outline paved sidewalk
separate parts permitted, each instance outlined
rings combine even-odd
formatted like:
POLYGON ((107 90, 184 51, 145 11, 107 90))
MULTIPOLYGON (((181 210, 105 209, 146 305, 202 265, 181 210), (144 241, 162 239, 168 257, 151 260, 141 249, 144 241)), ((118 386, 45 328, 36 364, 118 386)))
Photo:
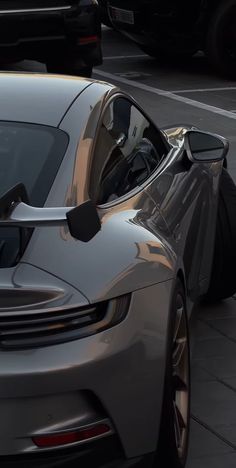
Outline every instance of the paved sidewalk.
POLYGON ((236 296, 215 306, 199 307, 195 310, 194 337, 195 341, 193 350, 192 371, 192 382, 191 431, 189 456, 187 468, 236 468, 236 462, 236 296))

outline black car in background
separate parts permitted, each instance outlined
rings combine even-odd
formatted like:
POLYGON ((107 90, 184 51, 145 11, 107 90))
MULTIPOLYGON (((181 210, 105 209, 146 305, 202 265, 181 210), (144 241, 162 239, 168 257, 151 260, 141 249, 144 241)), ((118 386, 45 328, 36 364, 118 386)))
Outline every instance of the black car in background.
POLYGON ((46 63, 49 72, 72 74, 91 76, 93 66, 102 63, 101 44, 101 34, 100 11, 96 0, 17 0, 0 0, 0 63, 29 59, 37 60, 46 63))
POLYGON ((221 73, 232 78, 236 78, 236 0, 107 0, 103 0, 107 5, 109 16, 115 28, 134 40, 145 53, 158 58, 179 60, 188 58, 200 50, 205 52, 211 62, 221 73))

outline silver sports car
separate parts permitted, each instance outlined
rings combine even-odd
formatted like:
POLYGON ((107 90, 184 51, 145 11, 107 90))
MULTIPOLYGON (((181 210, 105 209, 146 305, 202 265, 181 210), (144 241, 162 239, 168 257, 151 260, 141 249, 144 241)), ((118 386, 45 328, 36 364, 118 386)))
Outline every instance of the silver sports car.
POLYGON ((172 127, 160 130, 131 97, 110 84, 70 77, 29 74, 0 74, 0 415, 0 467, 23 468, 79 467, 84 468, 113 467, 158 467, 184 468, 188 445, 190 386, 188 320, 194 303, 203 297, 210 302, 227 297, 235 291, 236 231, 236 188, 226 169, 227 142, 223 138, 186 126, 172 127))

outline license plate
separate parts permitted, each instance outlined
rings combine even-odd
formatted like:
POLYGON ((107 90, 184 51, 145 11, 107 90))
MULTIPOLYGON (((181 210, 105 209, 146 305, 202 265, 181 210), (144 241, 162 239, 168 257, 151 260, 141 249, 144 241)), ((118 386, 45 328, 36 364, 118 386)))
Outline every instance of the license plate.
POLYGON ((134 24, 134 15, 133 11, 126 10, 113 7, 110 7, 109 12, 110 10, 110 15, 112 20, 115 21, 128 24, 134 24))

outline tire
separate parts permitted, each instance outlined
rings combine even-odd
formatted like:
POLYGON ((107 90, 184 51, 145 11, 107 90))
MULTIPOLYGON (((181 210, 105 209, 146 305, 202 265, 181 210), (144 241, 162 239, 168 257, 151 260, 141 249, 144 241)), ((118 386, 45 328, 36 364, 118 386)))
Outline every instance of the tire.
POLYGON ((52 73, 70 75, 91 78, 92 74, 92 67, 88 66, 87 67, 79 68, 76 66, 76 62, 72 61, 55 61, 51 60, 46 63, 46 65, 48 73, 52 73))
POLYGON ((208 302, 215 302, 231 296, 235 293, 236 289, 235 269, 236 255, 236 187, 232 179, 225 168, 223 168, 220 182, 219 193, 218 211, 217 218, 215 244, 212 269, 210 283, 205 299, 208 302))
POLYGON ((190 44, 189 43, 187 47, 183 47, 179 44, 174 46, 171 40, 170 43, 166 42, 167 43, 163 42, 163 44, 159 44, 154 47, 146 45, 139 45, 139 47, 142 51, 148 55, 157 59, 163 62, 168 62, 170 61, 177 62, 190 59, 198 50, 198 49, 194 44, 190 44))
POLYGON ((101 21, 103 22, 101 23, 108 27, 113 29, 113 26, 109 17, 108 12, 103 12, 101 21))
POLYGON ((98 2, 100 10, 100 15, 102 24, 106 25, 106 26, 111 28, 113 27, 111 22, 110 19, 108 9, 108 1, 106 0, 98 0, 98 2))
POLYGON ((170 318, 167 346, 167 355, 165 381, 164 387, 162 412, 159 437, 156 460, 154 466, 162 468, 183 468, 186 462, 188 449, 189 430, 190 422, 190 359, 189 344, 188 321, 187 317, 184 290, 181 281, 178 279, 173 293, 170 318), (179 426, 180 434, 182 438, 182 442, 180 442, 180 437, 178 437, 176 427, 179 426), (179 424, 175 424, 178 418, 179 424), (176 364, 179 359, 178 367, 176 364))
POLYGON ((108 19, 110 18, 106 18, 104 19, 103 17, 102 24, 103 24, 108 27, 112 29, 113 29, 113 26, 110 20, 108 19))
POLYGON ((236 18, 236 0, 223 0, 216 10, 210 21, 206 41, 206 54, 214 68, 216 68, 220 73, 229 78, 234 79, 236 78, 236 36, 235 32, 236 18))

